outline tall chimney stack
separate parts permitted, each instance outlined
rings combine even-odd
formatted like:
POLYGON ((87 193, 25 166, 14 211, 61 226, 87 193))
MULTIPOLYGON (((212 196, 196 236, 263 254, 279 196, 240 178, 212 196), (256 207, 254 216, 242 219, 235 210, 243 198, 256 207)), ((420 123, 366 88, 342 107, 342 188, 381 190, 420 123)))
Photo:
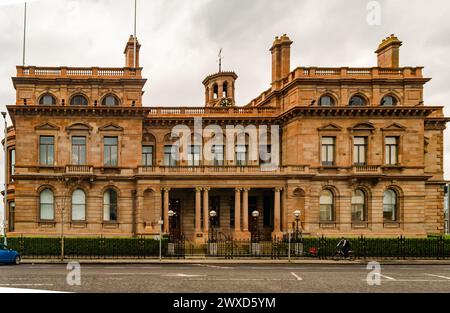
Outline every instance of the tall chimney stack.
POLYGON ((383 40, 376 51, 377 55, 378 62, 378 67, 385 68, 397 68, 400 66, 399 59, 400 47, 403 43, 393 34, 383 40))
MULTIPOLYGON (((131 35, 127 43, 124 51, 125 57, 125 67, 132 68, 134 68, 134 37, 135 36, 131 35)), ((139 68, 139 54, 141 45, 139 43, 136 38, 137 43, 136 44, 136 68, 139 68)))
POLYGON ((289 38, 285 33, 282 37, 276 37, 270 50, 272 54, 272 83, 273 83, 287 76, 290 72, 290 47, 293 42, 289 38))

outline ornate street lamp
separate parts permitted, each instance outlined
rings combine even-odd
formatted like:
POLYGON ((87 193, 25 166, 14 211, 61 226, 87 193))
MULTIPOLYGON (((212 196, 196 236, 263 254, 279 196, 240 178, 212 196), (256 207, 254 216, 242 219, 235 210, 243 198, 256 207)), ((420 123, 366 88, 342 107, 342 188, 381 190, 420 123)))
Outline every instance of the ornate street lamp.
POLYGON ((211 210, 209 213, 210 217, 210 241, 214 241, 214 226, 215 217, 217 216, 217 212, 215 210, 211 210))
POLYGON ((177 213, 172 210, 170 210, 168 211, 169 221, 169 237, 170 239, 174 239, 173 236, 174 235, 173 232, 173 218, 176 214, 177 213))
MULTIPOLYGON (((299 222, 301 214, 301 211, 299 210, 295 210, 293 213, 294 216, 296 221, 296 227, 295 236, 295 240, 297 243, 299 236, 299 222)), ((301 231, 300 234, 300 240, 302 239, 301 236, 301 231)))
POLYGON ((252 213, 252 214, 254 221, 254 229, 253 240, 254 242, 258 242, 259 240, 259 233, 258 222, 258 218, 260 214, 258 210, 254 210, 252 213))

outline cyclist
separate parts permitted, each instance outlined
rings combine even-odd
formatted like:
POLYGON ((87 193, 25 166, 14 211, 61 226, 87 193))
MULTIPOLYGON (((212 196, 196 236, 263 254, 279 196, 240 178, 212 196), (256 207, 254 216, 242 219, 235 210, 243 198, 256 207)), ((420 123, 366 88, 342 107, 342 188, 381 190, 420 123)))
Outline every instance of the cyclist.
POLYGON ((343 254, 345 258, 348 258, 350 249, 350 242, 346 239, 343 236, 339 242, 336 247, 337 251, 339 251, 343 254))

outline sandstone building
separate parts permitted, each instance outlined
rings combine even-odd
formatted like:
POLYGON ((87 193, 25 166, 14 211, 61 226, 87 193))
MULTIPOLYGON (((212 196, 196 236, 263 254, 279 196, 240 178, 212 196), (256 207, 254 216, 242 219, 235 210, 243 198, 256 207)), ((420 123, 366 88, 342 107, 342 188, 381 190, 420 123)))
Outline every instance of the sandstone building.
POLYGON ((155 235, 159 233, 159 219, 164 220, 163 232, 184 235, 189 241, 204 241, 208 236, 212 223, 219 236, 249 237, 256 229, 267 236, 280 236, 293 228, 294 211, 300 210, 300 227, 305 235, 350 236, 421 236, 444 233, 443 131, 449 119, 443 116, 442 106, 424 105, 422 88, 430 79, 423 76, 421 67, 399 67, 400 40, 392 35, 384 40, 376 51, 378 62, 377 67, 351 68, 290 67, 291 40, 284 35, 276 38, 270 50, 272 58, 272 77, 270 87, 245 106, 236 106, 235 98, 237 75, 233 72, 220 71, 204 79, 205 105, 196 107, 145 107, 141 101, 146 80, 141 75, 138 43, 135 67, 134 38, 130 38, 125 49, 125 68, 89 68, 17 66, 17 76, 12 78, 17 95, 16 104, 7 106, 13 124, 8 130, 8 203, 7 214, 9 235, 59 235, 62 225, 67 236, 110 236, 155 235), (228 125, 279 126, 279 166, 269 171, 261 169, 262 160, 249 158, 248 136, 243 144, 237 146, 232 161, 224 157, 225 147, 214 145, 213 161, 203 160, 200 151, 207 138, 199 138, 200 145, 189 145, 188 160, 176 161, 170 153, 174 140, 170 135, 171 129, 180 124, 194 127, 194 117, 202 117, 203 127, 214 124, 224 128, 228 125), (260 212, 258 219, 251 216, 254 211, 260 212), (211 219, 209 211, 215 211, 217 216, 211 219))

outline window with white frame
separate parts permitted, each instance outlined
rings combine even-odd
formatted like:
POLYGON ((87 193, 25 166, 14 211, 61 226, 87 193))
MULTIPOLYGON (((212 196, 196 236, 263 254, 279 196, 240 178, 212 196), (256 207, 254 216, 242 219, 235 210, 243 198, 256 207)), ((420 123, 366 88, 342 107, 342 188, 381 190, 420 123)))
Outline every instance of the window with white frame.
POLYGON ((86 196, 84 191, 80 189, 76 189, 72 194, 72 221, 85 221, 86 215, 86 196))
POLYGON ((321 150, 322 165, 334 165, 335 147, 335 137, 322 137, 321 142, 321 146, 322 152, 321 150))
POLYGON ((104 192, 103 207, 103 220, 106 221, 117 221, 117 207, 118 199, 117 192, 113 189, 109 189, 104 192))
POLYGON ((385 161, 386 165, 397 165, 398 163, 398 137, 395 137, 391 136, 389 137, 385 137, 385 161))
POLYGON ((366 165, 367 149, 367 137, 354 137, 353 141, 354 145, 353 154, 353 160, 355 165, 366 165))
POLYGON ((45 189, 40 192, 40 220, 54 220, 54 195, 52 190, 48 189, 45 189))

